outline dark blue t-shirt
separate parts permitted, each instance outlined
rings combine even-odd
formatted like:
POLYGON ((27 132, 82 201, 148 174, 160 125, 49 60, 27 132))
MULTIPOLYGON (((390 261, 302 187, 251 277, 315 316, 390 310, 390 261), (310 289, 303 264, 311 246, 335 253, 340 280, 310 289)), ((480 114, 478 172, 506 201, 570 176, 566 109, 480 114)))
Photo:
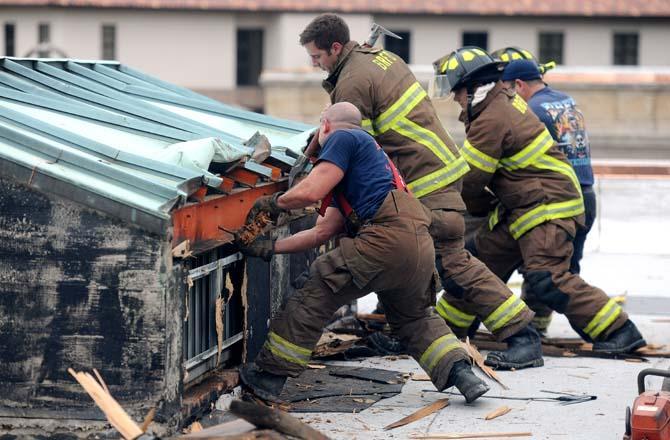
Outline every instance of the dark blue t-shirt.
POLYGON ((594 181, 591 160, 590 146, 583 115, 577 107, 573 98, 566 94, 555 90, 548 86, 533 94, 528 103, 534 112, 547 127, 551 134, 570 161, 582 186, 593 185, 594 181))
POLYGON ((318 161, 327 161, 334 164, 344 171, 344 177, 337 186, 335 190, 340 191, 362 221, 366 221, 372 219, 390 191, 394 189, 393 175, 386 155, 373 138, 365 131, 358 129, 340 129, 330 135, 323 146, 318 161))

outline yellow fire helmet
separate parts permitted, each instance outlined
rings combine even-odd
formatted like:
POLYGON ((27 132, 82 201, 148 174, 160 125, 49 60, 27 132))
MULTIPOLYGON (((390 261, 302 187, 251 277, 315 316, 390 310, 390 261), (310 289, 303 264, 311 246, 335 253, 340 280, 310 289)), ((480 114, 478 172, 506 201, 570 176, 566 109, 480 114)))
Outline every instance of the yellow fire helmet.
POLYGON ((537 63, 541 75, 544 75, 548 71, 556 67, 556 64, 553 60, 543 64, 540 64, 538 60, 530 51, 517 47, 510 46, 495 51, 491 53, 492 57, 506 63, 516 60, 525 59, 531 60, 537 63))
POLYGON ((429 95, 433 98, 444 98, 456 89, 463 87, 473 88, 476 83, 485 83, 499 80, 504 63, 494 59, 484 50, 475 46, 467 46, 452 52, 433 63, 435 74, 429 85, 429 95))

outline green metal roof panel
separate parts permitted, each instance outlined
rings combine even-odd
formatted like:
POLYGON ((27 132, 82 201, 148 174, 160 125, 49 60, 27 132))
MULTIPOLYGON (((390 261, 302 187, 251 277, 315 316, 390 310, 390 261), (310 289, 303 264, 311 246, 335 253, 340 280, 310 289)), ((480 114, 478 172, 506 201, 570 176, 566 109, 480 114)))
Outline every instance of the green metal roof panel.
MULTIPOLYGON (((185 202, 187 196, 204 184, 216 188, 222 183, 221 177, 207 171, 209 148, 225 148, 225 161, 250 156, 254 150, 245 143, 257 132, 266 136, 272 145, 273 156, 279 160, 292 160, 284 153, 287 148, 296 150, 304 145, 312 126, 270 117, 223 104, 184 88, 163 81, 116 62, 57 59, 32 59, 0 57, 0 163, 0 169, 15 176, 27 176, 25 184, 36 183, 35 174, 45 175, 44 181, 57 182, 77 188, 70 193, 83 199, 78 201, 105 210, 131 221, 152 218, 167 221, 170 209, 185 202), (185 147, 204 160, 187 166, 175 159, 185 147), (128 209, 128 216, 123 213, 124 207, 128 209)), ((262 164, 248 163, 263 175, 262 164)), ((150 220, 152 226, 163 223, 150 220)), ((214 155, 215 160, 222 160, 220 155, 214 155)))

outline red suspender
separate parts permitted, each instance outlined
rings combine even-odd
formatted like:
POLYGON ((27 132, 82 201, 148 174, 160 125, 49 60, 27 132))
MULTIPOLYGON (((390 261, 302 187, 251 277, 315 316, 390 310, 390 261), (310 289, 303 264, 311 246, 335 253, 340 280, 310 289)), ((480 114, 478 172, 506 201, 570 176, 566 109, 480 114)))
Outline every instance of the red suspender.
MULTIPOLYGON (((336 195, 332 189, 324 198, 318 211, 319 215, 324 216, 327 208, 331 203, 334 196, 338 204, 342 210, 345 217, 348 217, 354 210, 341 192, 338 192, 336 195)), ((410 192, 405 183, 397 168, 388 156, 385 153, 393 176, 393 182, 396 189, 401 189, 410 194, 410 192)))

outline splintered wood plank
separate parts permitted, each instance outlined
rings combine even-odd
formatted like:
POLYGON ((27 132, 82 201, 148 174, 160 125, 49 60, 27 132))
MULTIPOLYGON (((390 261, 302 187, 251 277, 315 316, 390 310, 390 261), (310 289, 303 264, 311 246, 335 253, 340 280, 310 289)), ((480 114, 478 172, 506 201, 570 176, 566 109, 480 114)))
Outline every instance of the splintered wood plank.
POLYGON ((358 312, 357 317, 359 320, 370 321, 385 323, 387 322, 386 317, 384 314, 371 314, 359 313, 358 312))
POLYGON ((485 365, 483 356, 481 354, 474 345, 470 344, 469 338, 466 338, 466 342, 462 344, 467 353, 468 353, 478 367, 489 377, 497 382, 504 390, 510 390, 500 379, 493 369, 485 365))
POLYGON ((235 400, 231 404, 230 411, 237 416, 244 419, 260 428, 273 429, 281 433, 302 439, 309 440, 328 440, 327 436, 296 418, 289 415, 282 411, 251 403, 235 400))
POLYGON ((110 423, 125 439, 130 440, 135 439, 144 433, 136 423, 130 417, 116 400, 110 395, 106 389, 106 385, 104 386, 99 383, 89 373, 77 372, 68 367, 68 372, 74 377, 90 396, 105 415, 110 423))
POLYGON ((510 412, 511 408, 507 406, 501 406, 488 414, 485 416, 485 420, 491 420, 504 415, 510 412))
POLYGON ((448 405, 448 398, 442 398, 431 404, 422 408, 408 416, 401 419, 384 427, 384 430, 388 430, 403 426, 421 419, 442 409, 448 405))
POLYGON ((416 373, 411 375, 411 380, 416 381, 431 381, 431 378, 425 373, 416 373))

